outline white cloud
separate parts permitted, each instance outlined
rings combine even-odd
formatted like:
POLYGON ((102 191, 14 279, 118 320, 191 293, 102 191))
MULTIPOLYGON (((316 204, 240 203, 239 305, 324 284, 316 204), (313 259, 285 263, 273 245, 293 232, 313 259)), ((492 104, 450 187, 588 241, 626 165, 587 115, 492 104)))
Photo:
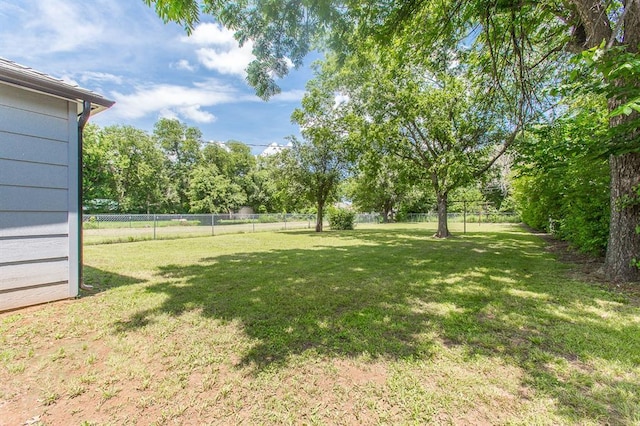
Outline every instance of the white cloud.
POLYGON ((92 20, 85 13, 85 8, 77 7, 77 5, 63 0, 48 0, 37 2, 38 9, 36 13, 38 18, 28 23, 27 27, 34 31, 35 35, 45 45, 48 51, 59 52, 69 52, 80 48, 90 40, 94 40, 100 34, 104 32, 104 24, 98 20, 92 20))
POLYGON ((202 23, 197 26, 189 37, 182 37, 181 40, 186 43, 198 46, 196 53, 199 62, 208 69, 216 71, 222 74, 246 77, 246 67, 256 58, 252 53, 253 44, 250 40, 240 47, 237 41, 233 36, 233 32, 216 24, 210 23, 202 23))
POLYGON ((175 68, 192 72, 196 70, 196 66, 192 65, 189 61, 185 59, 180 60, 174 64, 175 68))
POLYGON ((292 102, 301 101, 305 93, 305 90, 297 89, 295 90, 285 91, 278 94, 272 97, 271 100, 275 101, 288 102, 292 102))
POLYGON ((104 83, 113 83, 119 85, 123 84, 123 78, 120 76, 108 73, 100 72, 93 72, 89 71, 87 72, 83 72, 80 76, 80 81, 83 83, 91 82, 104 83))
POLYGON ((178 114, 174 111, 169 109, 161 109, 158 114, 159 118, 174 119, 179 119, 179 118, 178 114))
POLYGON ((234 49, 226 51, 220 51, 214 48, 201 48, 196 51, 199 60, 206 68, 217 71, 222 74, 244 76, 246 75, 246 69, 249 64, 255 57, 246 49, 234 49))
POLYGON ((203 108, 238 101, 234 88, 222 85, 214 79, 188 86, 162 84, 136 87, 135 91, 129 95, 116 92, 111 93, 117 104, 109 112, 127 119, 136 119, 154 114, 174 118, 180 117, 202 123, 209 123, 215 121, 215 116, 203 108))
POLYGON ((69 74, 78 79, 75 70, 108 70, 116 74, 126 74, 130 70, 146 66, 158 57, 166 56, 179 50, 174 46, 181 45, 176 34, 184 34, 183 30, 176 24, 164 24, 157 16, 153 10, 140 1, 120 0, 92 0, 90 8, 76 0, 5 0, 0 2, 0 44, 3 56, 55 76, 69 74))
POLYGON ((182 37, 182 41, 190 44, 194 44, 202 46, 207 45, 225 46, 229 48, 236 47, 238 44, 234 37, 233 32, 217 24, 211 23, 201 23, 195 27, 190 36, 182 37))
POLYGON ((73 86, 80 86, 77 80, 72 77, 73 76, 68 75, 64 75, 60 77, 60 81, 61 80, 66 83, 73 86))
POLYGON ((180 115, 193 121, 200 123, 210 123, 216 120, 216 116, 208 112, 202 110, 200 105, 189 105, 191 106, 180 107, 178 110, 180 115))

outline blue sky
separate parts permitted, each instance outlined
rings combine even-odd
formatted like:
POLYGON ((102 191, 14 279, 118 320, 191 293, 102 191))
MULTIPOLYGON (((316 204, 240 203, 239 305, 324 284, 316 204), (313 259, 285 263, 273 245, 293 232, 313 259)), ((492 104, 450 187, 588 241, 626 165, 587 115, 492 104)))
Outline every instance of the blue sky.
POLYGON ((91 121, 101 126, 117 124, 130 125, 151 132, 154 124, 161 117, 176 118, 201 130, 205 141, 239 140, 251 145, 254 153, 262 152, 263 146, 272 143, 286 144, 285 136, 299 134, 298 127, 290 122, 290 114, 300 103, 306 83, 312 76, 307 60, 303 69, 295 70, 279 82, 283 92, 268 102, 259 99, 245 81, 245 68, 252 59, 251 45, 239 47, 230 32, 218 26, 212 17, 204 16, 189 38, 181 27, 173 23, 164 24, 151 9, 140 0, 5 0, 0 3, 0 56, 96 92, 117 102, 111 109, 93 117, 91 121))

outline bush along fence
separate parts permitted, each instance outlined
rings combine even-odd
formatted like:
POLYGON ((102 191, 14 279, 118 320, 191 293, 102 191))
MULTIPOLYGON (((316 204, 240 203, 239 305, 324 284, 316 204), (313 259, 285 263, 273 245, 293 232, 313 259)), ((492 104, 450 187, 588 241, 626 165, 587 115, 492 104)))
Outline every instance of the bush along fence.
MULTIPOLYGON (((218 235, 228 233, 244 233, 301 229, 312 229, 315 225, 315 214, 290 214, 106 214, 84 215, 83 219, 84 239, 85 244, 97 244, 147 240, 218 235)), ((477 214, 450 213, 448 218, 452 222, 465 222, 465 232, 467 223, 475 222, 512 223, 521 221, 516 214, 477 214)), ((382 222, 381 215, 374 213, 355 215, 355 224, 377 224, 382 222)), ((437 222, 436 213, 425 214, 408 214, 404 221, 409 222, 437 222)))

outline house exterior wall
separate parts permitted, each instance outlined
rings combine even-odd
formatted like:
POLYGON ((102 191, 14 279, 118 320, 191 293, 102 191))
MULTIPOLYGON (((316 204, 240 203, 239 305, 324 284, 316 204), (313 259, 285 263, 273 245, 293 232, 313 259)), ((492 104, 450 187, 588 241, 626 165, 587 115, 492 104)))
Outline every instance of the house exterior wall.
POLYGON ((77 104, 69 101, 0 83, 0 311, 77 296, 78 290, 77 168, 77 104))

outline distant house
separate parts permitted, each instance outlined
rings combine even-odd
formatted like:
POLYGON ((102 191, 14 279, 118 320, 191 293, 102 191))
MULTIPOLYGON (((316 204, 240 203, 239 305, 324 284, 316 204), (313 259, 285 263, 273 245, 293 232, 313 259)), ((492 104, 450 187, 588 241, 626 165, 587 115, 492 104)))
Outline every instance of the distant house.
POLYGON ((13 62, 0 58, 0 311, 77 296, 80 284, 81 262, 81 156, 82 130, 89 116, 112 106, 114 102, 92 92, 69 84, 13 62))
POLYGON ((277 154, 281 152, 285 149, 287 149, 291 147, 292 146, 291 142, 286 145, 280 145, 274 142, 269 145, 263 152, 258 155, 261 157, 268 157, 268 156, 277 154))

